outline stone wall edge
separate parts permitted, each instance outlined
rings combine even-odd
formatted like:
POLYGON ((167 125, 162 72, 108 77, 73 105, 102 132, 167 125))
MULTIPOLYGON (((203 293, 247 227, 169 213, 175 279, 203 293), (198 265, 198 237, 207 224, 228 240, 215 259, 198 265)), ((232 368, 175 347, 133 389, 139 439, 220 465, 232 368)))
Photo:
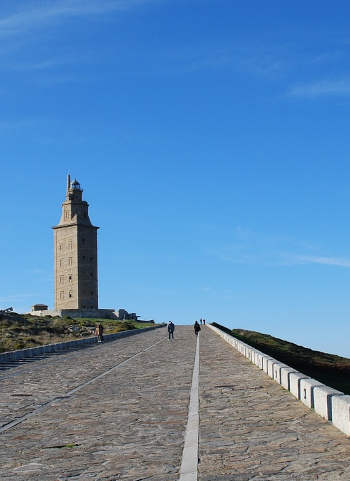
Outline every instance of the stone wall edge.
POLYGON ((327 386, 318 381, 275 359, 268 355, 261 352, 219 329, 207 323, 208 327, 222 338, 259 368, 265 372, 272 379, 294 395, 298 400, 334 425, 337 429, 350 436, 350 396, 327 386), (257 362, 251 355, 247 355, 248 351, 257 353, 257 358, 261 357, 261 361, 257 362), (293 384, 291 386, 290 379, 291 375, 293 378, 293 384))

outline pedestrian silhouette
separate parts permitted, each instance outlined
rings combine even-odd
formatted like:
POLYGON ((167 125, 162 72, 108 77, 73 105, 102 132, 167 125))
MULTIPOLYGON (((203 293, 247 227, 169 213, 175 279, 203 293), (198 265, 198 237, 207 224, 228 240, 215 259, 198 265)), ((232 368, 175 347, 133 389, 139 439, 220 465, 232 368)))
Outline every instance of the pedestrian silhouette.
POLYGON ((194 326, 194 331, 196 336, 198 336, 198 334, 201 329, 199 324, 198 321, 195 321, 194 326))
POLYGON ((100 323, 96 328, 96 333, 98 342, 102 343, 104 342, 103 333, 104 329, 102 324, 100 323))
POLYGON ((171 320, 168 324, 168 330, 169 340, 172 339, 174 339, 174 334, 175 326, 173 322, 171 320))

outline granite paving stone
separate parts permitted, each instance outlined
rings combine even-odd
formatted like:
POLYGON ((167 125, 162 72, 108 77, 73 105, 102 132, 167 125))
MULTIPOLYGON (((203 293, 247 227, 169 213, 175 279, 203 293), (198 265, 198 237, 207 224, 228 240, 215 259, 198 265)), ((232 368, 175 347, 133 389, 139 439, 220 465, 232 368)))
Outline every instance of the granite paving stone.
MULTIPOLYGON (((162 342, 99 379, 89 384, 69 398, 56 400, 46 409, 1 435, 0 462, 0 480, 5 481, 45 481, 128 480, 176 481, 180 467, 195 352, 195 339, 190 327, 181 327, 176 330, 174 342, 167 340, 165 329, 158 330, 123 339, 82 351, 83 359, 68 354, 60 356, 60 362, 41 361, 41 368, 32 373, 31 366, 20 367, 28 373, 31 380, 26 386, 26 392, 34 395, 32 382, 36 375, 40 381, 40 401, 77 385, 142 349, 163 338, 162 342), (66 372, 69 378, 60 384, 60 379, 65 377, 66 372), (44 390, 46 378, 48 393, 44 390), (94 363, 99 365, 98 369, 94 369, 94 363)), ((26 372, 6 380, 6 389, 18 387, 18 379, 26 380, 26 372)), ((18 404, 16 408, 20 412, 21 408, 18 404)))
POLYGON ((104 344, 97 344, 85 349, 58 354, 15 367, 0 375, 0 427, 5 424, 31 411, 42 404, 55 397, 64 395, 68 391, 110 368, 151 344, 162 338, 166 335, 165 329, 157 329, 151 331, 117 340, 113 342, 104 344))
MULTIPOLYGON (((178 326, 175 332, 175 341, 168 341, 165 328, 78 351, 69 352, 16 367, 0 375, 0 419, 2 424, 31 412, 42 403, 53 400, 46 408, 0 435, 0 481, 178 481, 187 419, 196 341, 192 327, 178 326), (86 385, 69 397, 63 397, 68 392, 126 360, 124 364, 86 385)), ((350 481, 350 439, 296 399, 209 329, 204 326, 200 335, 200 392, 199 481, 350 481)))
POLYGON ((200 450, 199 481, 341 481, 350 481, 350 439, 294 398, 289 392, 285 390, 208 328, 203 328, 201 334, 200 363, 200 450))

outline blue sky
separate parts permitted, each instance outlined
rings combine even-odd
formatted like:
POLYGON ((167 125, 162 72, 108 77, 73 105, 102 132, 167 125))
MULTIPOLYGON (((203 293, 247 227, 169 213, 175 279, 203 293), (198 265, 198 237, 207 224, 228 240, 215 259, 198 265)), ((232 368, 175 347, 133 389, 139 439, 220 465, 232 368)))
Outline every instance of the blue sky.
POLYGON ((88 0, 34 1, 4 0, 0 7, 0 67, 1 237, 0 305, 26 312, 34 302, 53 304, 53 227, 59 220, 67 170, 82 183, 93 223, 99 226, 99 272, 100 308, 122 307, 158 321, 189 323, 200 317, 238 327, 266 332, 316 349, 350 356, 350 236, 349 215, 350 197, 349 130, 350 96, 349 2, 310 1, 306 2, 203 0, 88 0))

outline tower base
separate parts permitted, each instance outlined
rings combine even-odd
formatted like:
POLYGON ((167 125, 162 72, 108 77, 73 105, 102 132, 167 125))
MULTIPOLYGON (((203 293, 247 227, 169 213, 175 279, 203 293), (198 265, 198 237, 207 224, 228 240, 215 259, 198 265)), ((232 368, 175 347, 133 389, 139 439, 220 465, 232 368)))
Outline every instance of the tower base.
POLYGON ((37 310, 26 313, 33 315, 42 317, 50 315, 51 316, 67 317, 76 318, 96 318, 113 319, 117 319, 116 313, 114 309, 61 309, 57 310, 37 310))

